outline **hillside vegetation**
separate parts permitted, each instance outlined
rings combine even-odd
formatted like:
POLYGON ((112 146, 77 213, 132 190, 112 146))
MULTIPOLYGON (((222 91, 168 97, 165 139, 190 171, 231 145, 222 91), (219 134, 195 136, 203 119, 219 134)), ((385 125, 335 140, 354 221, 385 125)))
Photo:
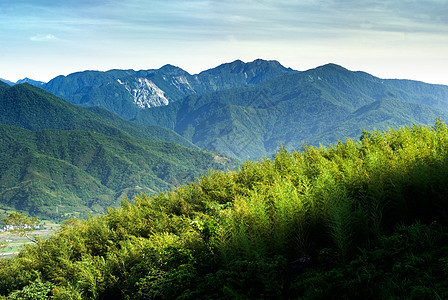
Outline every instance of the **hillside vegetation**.
POLYGON ((448 201, 448 127, 438 120, 433 127, 415 126, 381 132, 364 132, 360 141, 348 139, 327 148, 303 147, 302 151, 289 153, 283 147, 272 160, 245 163, 237 172, 214 171, 189 184, 151 198, 141 195, 102 216, 82 221, 74 219, 65 222, 60 231, 51 238, 28 247, 14 258, 0 261, 0 293, 13 299, 28 299, 39 292, 43 299, 184 299, 287 298, 322 299, 448 299, 446 280, 448 273, 448 201))
POLYGON ((157 126, 146 126, 133 122, 128 121, 106 110, 99 107, 91 107, 87 109, 74 105, 43 90, 26 83, 3 89, 0 88, 0 123, 8 125, 21 127, 30 130, 56 129, 61 130, 81 130, 98 132, 110 136, 122 134, 128 134, 134 137, 151 140, 173 142, 183 146, 197 148, 192 144, 171 130, 157 126))
POLYGON ((152 194, 169 189, 192 180, 201 174, 211 169, 234 169, 238 162, 223 155, 202 150, 173 131, 157 126, 147 126, 125 120, 104 109, 98 107, 84 108, 74 105, 43 90, 28 84, 21 84, 10 87, 0 87, 0 208, 21 210, 42 218, 62 221, 71 215, 86 217, 90 213, 95 214, 104 213, 107 206, 116 206, 123 197, 131 197, 142 192, 152 194))
POLYGON ((94 132, 70 130, 51 130, 31 131, 17 127, 0 124, 0 206, 28 212, 36 216, 58 220, 65 220, 70 215, 86 217, 90 213, 104 213, 107 206, 115 206, 124 198, 129 198, 142 192, 153 194, 193 180, 202 173, 212 169, 222 169, 235 168, 236 163, 229 159, 207 151, 183 147, 173 143, 158 142, 134 138, 125 134, 110 136, 94 132))

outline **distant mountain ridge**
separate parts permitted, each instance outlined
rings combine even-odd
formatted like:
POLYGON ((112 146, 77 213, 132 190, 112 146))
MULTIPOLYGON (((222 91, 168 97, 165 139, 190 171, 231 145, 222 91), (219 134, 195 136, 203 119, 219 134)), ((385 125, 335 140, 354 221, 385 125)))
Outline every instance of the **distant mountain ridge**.
POLYGON ((174 131, 199 148, 225 153, 241 159, 257 159, 265 155, 270 155, 282 144, 290 148, 300 148, 303 142, 313 145, 333 143, 346 137, 359 138, 363 127, 369 130, 400 126, 415 123, 431 124, 437 116, 445 121, 448 113, 448 87, 407 80, 382 79, 360 71, 354 72, 332 63, 301 72, 283 66, 278 62, 258 59, 248 63, 237 60, 193 75, 173 65, 166 65, 156 70, 111 70, 106 72, 86 71, 57 77, 41 87, 75 104, 87 107, 98 106, 115 113, 128 120, 132 120, 147 125, 157 125, 174 131))
POLYGON ((112 70, 104 72, 94 71, 87 71, 75 73, 65 76, 58 76, 41 87, 46 90, 75 104, 85 106, 101 106, 128 119, 133 119, 140 110, 153 107, 163 106, 190 95, 201 94, 238 87, 256 85, 278 76, 289 73, 298 72, 289 68, 285 68, 279 62, 258 60, 248 63, 238 60, 231 63, 223 64, 213 69, 207 70, 195 75, 191 75, 180 68, 170 65, 166 65, 156 70, 143 70, 139 71, 129 70, 112 70))
POLYGON ((10 86, 15 84, 15 83, 5 79, 0 78, 0 86, 5 84, 10 86))
POLYGON ((18 80, 17 82, 14 82, 0 78, 0 82, 3 82, 11 86, 13 85, 25 83, 28 83, 32 85, 40 87, 41 86, 45 83, 41 81, 37 81, 26 77, 26 78, 18 80))
POLYGON ((28 83, 35 86, 39 87, 43 85, 45 83, 41 81, 37 81, 26 77, 27 78, 22 79, 17 81, 16 84, 28 83))
POLYGON ((282 144, 290 148, 300 148, 303 142, 313 145, 335 143, 338 139, 342 140, 346 137, 359 138, 363 128, 369 130, 400 126, 415 123, 432 124, 437 117, 448 121, 448 86, 432 85, 419 82, 390 80, 384 80, 362 72, 353 72, 334 64, 329 64, 311 70, 279 76, 256 86, 244 87, 200 95, 192 95, 163 107, 159 107, 139 112, 135 120, 145 124, 158 124, 174 130, 201 148, 217 151, 243 159, 256 159, 274 152, 282 144))

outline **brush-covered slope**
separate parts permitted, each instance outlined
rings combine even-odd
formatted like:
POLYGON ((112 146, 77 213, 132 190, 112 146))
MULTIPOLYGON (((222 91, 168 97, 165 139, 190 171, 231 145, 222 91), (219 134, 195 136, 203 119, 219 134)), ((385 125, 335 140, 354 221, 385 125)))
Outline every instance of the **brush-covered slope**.
POLYGON ((364 132, 361 141, 346 140, 328 148, 304 147, 303 151, 290 153, 283 148, 273 160, 265 159, 259 162, 246 162, 236 173, 213 172, 192 183, 167 193, 149 197, 142 195, 103 216, 82 221, 72 220, 64 224, 56 235, 27 248, 15 257, 0 262, 0 294, 15 297, 40 293, 58 298, 97 299, 298 299, 443 299, 448 297, 446 258, 448 254, 448 127, 438 120, 434 127, 416 126, 383 132, 364 132))
POLYGON ((143 192, 150 194, 169 189, 176 185, 190 181, 210 169, 231 168, 235 165, 231 160, 206 151, 187 148, 171 143, 150 141, 136 138, 126 135, 107 136, 101 133, 73 130, 54 130, 32 131, 12 126, 0 125, 0 205, 28 212, 42 217, 63 218, 65 213, 82 213, 85 217, 87 212, 103 213, 105 207, 115 205, 123 198, 130 198, 134 195, 143 192))
POLYGON ((385 129, 414 123, 427 124, 433 122, 436 116, 448 121, 448 87, 412 81, 383 80, 362 72, 353 72, 333 64, 329 64, 312 70, 277 77, 257 86, 233 89, 200 95, 193 95, 163 107, 159 107, 139 112, 135 120, 145 124, 158 124, 174 130, 201 148, 218 151, 244 159, 257 159, 265 155, 269 155, 282 144, 291 149, 300 148, 303 142, 313 145, 333 143, 345 137, 358 138, 361 134, 363 129, 385 129))

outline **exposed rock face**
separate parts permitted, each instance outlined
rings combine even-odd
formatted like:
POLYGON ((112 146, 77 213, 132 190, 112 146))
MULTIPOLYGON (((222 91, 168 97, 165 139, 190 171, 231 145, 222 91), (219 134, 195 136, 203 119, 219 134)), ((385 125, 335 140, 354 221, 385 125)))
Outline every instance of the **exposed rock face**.
POLYGON ((96 71, 86 71, 74 73, 67 76, 58 76, 40 87, 74 104, 85 106, 99 106, 107 109, 127 119, 133 119, 139 110, 168 105, 170 103, 191 95, 201 95, 206 93, 259 84, 268 80, 284 74, 298 72, 291 69, 283 67, 279 62, 259 60, 247 63, 238 60, 231 63, 223 64, 215 68, 201 72, 200 74, 192 75, 178 67, 171 65, 166 65, 158 69, 136 71, 132 70, 112 70, 104 72, 96 71))
POLYGON ((134 99, 134 103, 143 109, 147 108, 160 106, 164 105, 168 105, 170 101, 165 95, 164 91, 159 88, 155 83, 150 80, 146 78, 136 78, 135 82, 130 83, 128 82, 124 82, 117 78, 117 82, 125 86, 126 89, 134 99))

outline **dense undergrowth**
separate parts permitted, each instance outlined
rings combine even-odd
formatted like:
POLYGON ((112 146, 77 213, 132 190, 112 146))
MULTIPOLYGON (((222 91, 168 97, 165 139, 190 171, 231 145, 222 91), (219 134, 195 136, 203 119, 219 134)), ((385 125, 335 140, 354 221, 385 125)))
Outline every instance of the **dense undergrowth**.
POLYGON ((283 149, 278 152, 273 160, 265 159, 259 162, 247 162, 236 172, 213 172, 189 184, 151 198, 142 195, 103 216, 82 221, 73 219, 66 222, 58 233, 51 238, 29 247, 13 258, 0 261, 0 293, 12 299, 169 299, 174 298, 189 299, 244 298, 363 299, 395 298, 412 299, 448 299, 446 280, 448 273, 448 127, 438 120, 434 127, 416 126, 383 132, 364 132, 360 141, 346 140, 328 148, 303 147, 301 151, 290 153, 283 149))

